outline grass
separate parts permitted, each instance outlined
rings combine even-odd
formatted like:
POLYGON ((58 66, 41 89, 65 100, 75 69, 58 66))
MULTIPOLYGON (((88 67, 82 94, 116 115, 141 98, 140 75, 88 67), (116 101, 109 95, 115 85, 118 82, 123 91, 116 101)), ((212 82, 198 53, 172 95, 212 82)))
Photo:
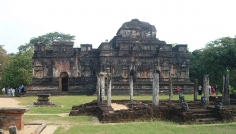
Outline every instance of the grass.
POLYGON ((58 128, 55 133, 56 134, 72 133, 75 134, 79 133, 88 134, 134 134, 132 133, 139 134, 159 134, 157 133, 164 134, 213 134, 211 133, 218 134, 226 133, 229 134, 234 134, 236 129, 236 124, 232 124, 206 125, 194 125, 188 126, 184 125, 180 125, 170 122, 165 122, 157 121, 155 122, 137 122, 133 123, 117 124, 112 124, 92 125, 79 125, 71 126, 69 130, 65 130, 65 128, 61 127, 58 128))
MULTIPOLYGON (((128 134, 132 133, 139 134, 152 134, 156 133, 167 134, 173 134, 177 133, 186 134, 192 133, 197 134, 209 134, 213 133, 218 134, 224 133, 231 134, 235 133, 236 129, 236 123, 217 124, 211 125, 181 125, 171 122, 162 121, 142 122, 138 122, 120 123, 116 124, 112 123, 108 124, 99 124, 96 118, 91 116, 60 116, 57 114, 65 113, 69 113, 73 105, 78 105, 83 104, 87 102, 91 102, 92 100, 96 99, 96 96, 50 96, 50 102, 52 102, 63 106, 61 107, 30 107, 30 110, 26 113, 24 117, 25 123, 30 123, 34 122, 41 123, 45 123, 49 125, 59 125, 58 129, 53 134, 75 134, 79 133, 90 134, 124 134, 122 133, 128 134)), ((28 105, 33 104, 33 102, 37 101, 37 97, 23 97, 19 98, 15 98, 21 103, 19 104, 24 106, 28 105)), ((134 96, 134 100, 151 100, 153 96, 134 96)), ((130 96, 112 96, 112 100, 121 100, 123 99, 128 100, 130 96)), ((193 95, 185 95, 185 100, 193 100, 193 95)), ((168 99, 168 96, 160 96, 160 99, 168 99)), ((179 95, 174 95, 173 99, 177 100, 179 95)), ((200 99, 200 96, 197 98, 200 99)))
MULTIPOLYGON (((61 107, 30 107, 30 110, 26 113, 35 114, 52 114, 67 113, 71 110, 72 106, 79 105, 83 104, 87 102, 91 102, 92 100, 96 99, 96 96, 50 96, 50 102, 52 102, 58 105, 61 105, 61 107)), ((20 101, 20 105, 29 105, 29 106, 33 104, 33 103, 37 101, 37 96, 33 96, 35 97, 25 97, 17 98, 18 101, 20 101)))

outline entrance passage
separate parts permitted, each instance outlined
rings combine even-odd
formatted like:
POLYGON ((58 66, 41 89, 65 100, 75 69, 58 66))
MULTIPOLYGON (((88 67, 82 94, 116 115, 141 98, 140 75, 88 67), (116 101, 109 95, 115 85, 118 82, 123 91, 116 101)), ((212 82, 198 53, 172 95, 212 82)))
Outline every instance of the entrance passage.
POLYGON ((60 79, 60 85, 61 91, 68 91, 68 73, 64 72, 62 74, 61 72, 60 79))

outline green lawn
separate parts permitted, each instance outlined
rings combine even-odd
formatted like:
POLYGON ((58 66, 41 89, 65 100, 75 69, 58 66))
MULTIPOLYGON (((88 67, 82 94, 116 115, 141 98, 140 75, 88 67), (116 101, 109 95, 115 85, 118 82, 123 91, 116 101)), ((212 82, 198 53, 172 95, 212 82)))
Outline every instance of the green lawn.
MULTIPOLYGON (((181 125, 171 122, 158 121, 148 122, 138 122, 120 123, 116 124, 112 123, 108 124, 100 124, 95 117, 89 116, 60 116, 56 114, 69 113, 73 105, 78 105, 83 104, 87 102, 91 102, 92 100, 96 99, 96 96, 50 96, 50 101, 63 106, 61 107, 33 107, 29 105, 34 103, 33 102, 37 101, 37 97, 24 97, 16 98, 20 103, 20 105, 28 106, 30 109, 24 117, 25 123, 37 122, 38 123, 45 123, 49 125, 59 125, 58 129, 56 130, 54 134, 76 134, 80 133, 91 134, 118 134, 122 133, 129 134, 135 133, 136 134, 150 134, 155 133, 174 134, 178 133, 185 134, 213 134, 211 133, 220 134, 225 133, 230 134, 234 134, 236 131, 236 123, 217 124, 211 125, 181 125)), ((153 96, 134 96, 134 100, 151 100, 153 96)), ((114 100, 124 99, 128 100, 130 96, 112 96, 113 101, 114 100)), ((185 95, 185 100, 193 100, 193 95, 185 95)), ((160 99, 168 99, 168 96, 160 96, 160 99)), ((178 99, 178 95, 174 95, 174 99, 178 99)), ((200 96, 197 98, 200 99, 200 96)))

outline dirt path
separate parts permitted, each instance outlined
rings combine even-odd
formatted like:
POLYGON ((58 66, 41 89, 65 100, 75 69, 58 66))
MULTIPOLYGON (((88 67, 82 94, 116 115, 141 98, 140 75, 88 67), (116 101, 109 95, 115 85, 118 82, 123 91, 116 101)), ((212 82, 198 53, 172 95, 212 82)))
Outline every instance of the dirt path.
POLYGON ((22 107, 24 106, 19 106, 19 102, 13 98, 9 97, 3 97, 1 98, 0 99, 0 107, 22 107))
MULTIPOLYGON (((5 107, 3 108, 12 107, 24 107, 26 106, 21 106, 19 105, 19 101, 18 101, 11 97, 1 97, 0 100, 0 106, 1 108, 5 107)), ((18 131, 18 134, 31 134, 41 125, 25 125, 24 128, 24 130, 18 131)), ((47 125, 46 128, 39 134, 53 134, 53 133, 58 127, 59 126, 51 125, 47 125)), ((4 131, 4 134, 9 134, 9 132, 8 131, 4 131)))

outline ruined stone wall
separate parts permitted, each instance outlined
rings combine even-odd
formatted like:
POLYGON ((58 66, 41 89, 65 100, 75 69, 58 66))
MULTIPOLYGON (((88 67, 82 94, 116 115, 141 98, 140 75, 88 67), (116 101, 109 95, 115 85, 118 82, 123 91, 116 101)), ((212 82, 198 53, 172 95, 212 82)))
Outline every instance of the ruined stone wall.
POLYGON ((129 77, 131 73, 134 77, 134 94, 147 94, 151 93, 153 72, 160 71, 160 93, 168 93, 169 85, 169 80, 172 79, 173 88, 179 86, 188 93, 192 93, 193 89, 193 84, 190 83, 189 74, 189 57, 187 49, 187 45, 177 45, 172 48, 172 44, 168 44, 156 38, 156 30, 155 26, 148 24, 150 23, 139 21, 138 19, 134 19, 129 22, 124 23, 110 42, 102 42, 98 49, 93 49, 91 44, 81 44, 80 48, 73 48, 74 42, 53 42, 52 46, 52 50, 46 50, 46 44, 35 44, 34 46, 35 50, 33 58, 33 86, 29 90, 53 90, 58 92, 67 91, 73 93, 95 93, 96 87, 96 77, 101 71, 113 74, 112 75, 112 94, 127 94, 129 91, 129 77))

